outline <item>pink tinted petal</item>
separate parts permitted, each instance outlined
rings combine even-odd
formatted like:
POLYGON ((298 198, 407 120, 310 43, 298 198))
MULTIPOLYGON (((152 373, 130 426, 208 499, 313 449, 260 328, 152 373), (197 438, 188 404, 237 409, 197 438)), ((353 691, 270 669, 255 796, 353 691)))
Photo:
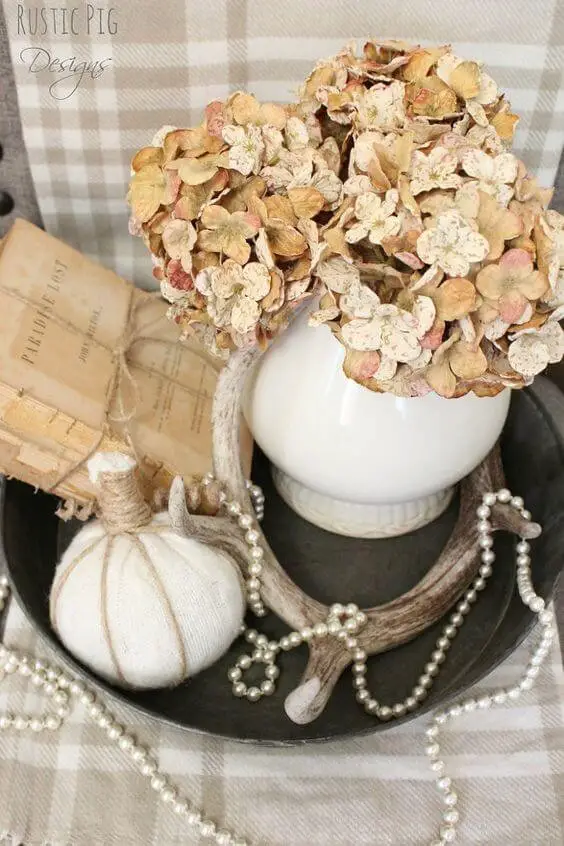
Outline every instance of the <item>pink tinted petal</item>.
POLYGON ((185 272, 179 260, 172 260, 168 263, 166 272, 167 278, 170 283, 175 289, 185 291, 191 290, 194 286, 193 278, 190 274, 185 272))
POLYGON ((375 351, 362 353, 351 368, 351 378, 364 380, 372 377, 380 367, 381 357, 379 353, 375 351))
POLYGON ((421 269, 425 266, 423 262, 413 253, 406 251, 401 251, 394 254, 397 259, 398 259, 411 268, 415 270, 421 269))
POLYGON ((222 131, 225 125, 225 119, 223 105, 220 101, 213 101, 205 108, 206 124, 207 130, 210 134, 220 138, 222 138, 222 131))
POLYGON ((533 271, 533 265, 530 254, 526 250, 518 248, 514 248, 507 251, 502 257, 499 262, 499 265, 508 269, 520 269, 528 271, 533 271))
POLYGON ((422 349, 435 350, 440 346, 445 329, 445 322, 438 320, 424 336, 420 341, 420 345, 422 349))
POLYGON ((260 218, 258 215, 248 212, 244 214, 244 218, 243 218, 248 225, 254 228, 258 231, 261 227, 262 223, 260 218))
POLYGON ((521 294, 514 291, 501 298, 499 302, 499 312, 502 319, 506 322, 510 324, 518 322, 523 314, 528 305, 528 300, 521 294))

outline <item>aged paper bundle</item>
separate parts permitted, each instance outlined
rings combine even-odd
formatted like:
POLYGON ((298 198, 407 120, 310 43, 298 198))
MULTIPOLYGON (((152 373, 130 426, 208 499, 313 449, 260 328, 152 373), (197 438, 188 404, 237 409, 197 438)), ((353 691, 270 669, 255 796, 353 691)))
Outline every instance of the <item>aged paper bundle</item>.
MULTIPOLYGON (((175 473, 190 477, 211 470, 211 401, 220 364, 194 342, 178 342, 178 328, 166 318, 167 304, 155 295, 147 294, 31 224, 19 219, 3 242, 0 257, 0 471, 83 505, 95 497, 83 462, 97 449, 136 452, 149 493, 167 486, 175 473)), ((251 443, 247 431, 243 432, 243 451, 246 468, 250 465, 251 443)))

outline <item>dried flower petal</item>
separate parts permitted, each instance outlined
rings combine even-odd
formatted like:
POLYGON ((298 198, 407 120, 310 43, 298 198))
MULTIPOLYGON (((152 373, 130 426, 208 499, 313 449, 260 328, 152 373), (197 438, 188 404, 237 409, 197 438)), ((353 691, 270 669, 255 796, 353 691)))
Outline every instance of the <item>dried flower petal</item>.
POLYGON ((192 224, 188 221, 178 219, 170 221, 164 229, 162 235, 163 244, 167 252, 171 259, 175 259, 180 261, 184 271, 188 273, 191 271, 192 263, 191 252, 197 238, 197 234, 192 224))
POLYGON ((460 319, 472 311, 476 303, 476 290, 473 284, 468 279, 460 277, 454 277, 448 279, 431 294, 436 307, 438 317, 444 321, 452 321, 460 319))
POLYGON ((358 223, 348 230, 345 237, 349 243, 355 243, 365 237, 375 244, 381 244, 384 239, 399 232, 401 224, 400 218, 393 214, 396 208, 399 197, 396 190, 387 191, 384 201, 376 193, 370 193, 358 196, 355 203, 355 213, 358 223))
MULTIPOLYGON (((381 364, 381 356, 377 351, 364 352, 348 349, 347 348, 343 365, 343 369, 346 376, 361 384, 375 376, 381 364)), ((396 366, 394 362, 394 371, 396 366)))
POLYGON ((169 163, 168 168, 175 168, 181 181, 188 185, 196 186, 206 182, 212 178, 218 171, 218 162, 216 156, 205 156, 201 158, 185 158, 169 163))
POLYGON ((480 376, 487 370, 487 359, 480 347, 476 347, 462 340, 452 346, 448 355, 449 364, 454 374, 462 379, 472 379, 480 376))
POLYGON ((351 263, 339 256, 334 256, 320 262, 317 267, 315 274, 328 289, 336 293, 346 293, 350 286, 360 282, 360 274, 358 269, 351 263))
POLYGON ((254 215, 243 212, 235 212, 231 214, 225 209, 218 205, 205 207, 201 217, 202 224, 205 228, 200 231, 198 240, 201 247, 212 252, 224 253, 229 257, 242 264, 248 261, 250 256, 250 248, 246 240, 253 237, 258 233, 260 226, 260 220, 254 215))
POLYGON ((312 186, 307 187, 299 187, 293 188, 288 191, 288 198, 297 217, 302 218, 312 218, 322 209, 325 204, 325 198, 321 192, 312 186))
POLYGON ((512 293, 517 293, 530 300, 538 299, 547 289, 548 285, 546 277, 539 271, 533 269, 533 265, 530 255, 523 249, 512 249, 503 255, 498 264, 491 264, 482 269, 478 274, 476 280, 476 286, 479 292, 489 299, 494 301, 501 300, 512 293))
POLYGON ((366 128, 376 128, 391 129, 402 126, 405 120, 405 106, 404 102, 405 92, 405 84, 397 80, 387 85, 376 85, 368 90, 364 89, 357 102, 357 115, 359 126, 366 128))
POLYGON ((462 179, 456 172, 458 161, 457 155, 444 147, 437 146, 427 155, 417 150, 413 154, 412 160, 410 188, 413 195, 439 188, 446 189, 457 189, 462 183, 462 179))
POLYGON ((539 373, 550 363, 555 363, 560 361, 564 355, 564 332, 559 324, 554 321, 549 321, 538 330, 526 330, 515 339, 511 344, 508 351, 508 360, 513 369, 527 378, 531 378, 539 373))
POLYGON ((265 146, 261 131, 258 127, 250 125, 246 129, 242 127, 233 125, 228 125, 223 128, 222 136, 230 148, 228 153, 229 167, 245 175, 258 174, 262 164, 262 156, 265 150, 265 146))
POLYGON ((282 221, 272 220, 267 228, 268 240, 271 251, 276 255, 282 256, 286 258, 296 258, 302 255, 307 246, 307 242, 303 236, 298 230, 282 221))
POLYGON ((439 215, 436 221, 436 226, 427 230, 420 235, 417 242, 417 252, 421 259, 428 264, 436 264, 451 276, 467 276, 471 263, 482 261, 488 253, 490 248, 486 238, 472 230, 458 212, 452 210, 439 215))
POLYGON ((374 315, 376 307, 380 304, 380 300, 377 294, 366 285, 358 282, 353 282, 341 296, 339 302, 339 306, 342 313, 352 318, 369 318, 374 315))
POLYGON ((483 192, 494 195, 501 205, 506 206, 513 195, 514 189, 510 186, 514 183, 517 176, 518 159, 510 153, 503 153, 493 158, 481 150, 475 149, 470 149, 463 154, 462 165, 467 174, 476 179, 479 189, 483 192))
POLYGON ((309 142, 309 135, 307 127, 303 121, 296 117, 290 117, 287 122, 285 132, 287 146, 290 151, 294 151, 308 146, 309 142))
POLYGON ((134 217, 142 222, 148 221, 158 210, 163 201, 166 188, 166 178, 158 164, 153 163, 147 165, 133 175, 130 185, 130 201, 134 217))

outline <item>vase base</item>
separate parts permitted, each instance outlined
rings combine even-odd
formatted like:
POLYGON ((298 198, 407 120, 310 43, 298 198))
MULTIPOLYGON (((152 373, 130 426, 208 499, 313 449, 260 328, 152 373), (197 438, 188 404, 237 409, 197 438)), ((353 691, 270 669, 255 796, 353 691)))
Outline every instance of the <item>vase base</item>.
POLYGON ((451 487, 424 497, 405 502, 385 504, 365 504, 343 501, 325 495, 305 486, 273 465, 272 474, 276 489, 285 502, 299 515, 320 528, 337 534, 359 538, 383 538, 399 536, 422 527, 438 517, 450 504, 455 488, 451 487))

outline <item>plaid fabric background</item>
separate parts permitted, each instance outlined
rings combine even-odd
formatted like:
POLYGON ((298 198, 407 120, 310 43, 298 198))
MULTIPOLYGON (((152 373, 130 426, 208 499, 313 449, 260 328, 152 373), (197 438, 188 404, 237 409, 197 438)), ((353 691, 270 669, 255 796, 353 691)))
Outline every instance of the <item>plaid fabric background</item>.
POLYGON ((484 60, 522 118, 517 135, 517 152, 547 185, 553 182, 564 139, 564 5, 557 0, 503 0, 486 4, 480 0, 404 0, 351 0, 204 0, 184 0, 80 3, 3 0, 25 139, 44 223, 49 231, 142 285, 151 285, 150 261, 140 241, 128 236, 125 196, 131 156, 162 124, 191 125, 201 121, 204 104, 239 88, 247 88, 261 98, 278 101, 292 99, 298 84, 316 59, 332 54, 351 38, 372 35, 407 38, 416 42, 453 43, 462 56, 484 60), (57 70, 37 70, 46 63, 48 59, 104 62, 108 68, 93 80, 87 72, 75 92, 76 77, 65 83, 57 70), (76 8, 75 35, 64 34, 61 8, 68 10, 66 29, 71 31, 70 9, 76 8), (35 15, 44 8, 47 25, 36 30, 35 15), (32 47, 44 51, 31 69, 32 47), (88 10, 92 11, 88 34, 88 10))
MULTIPOLYGON (((157 753, 163 769, 214 819, 247 835, 252 842, 272 846, 422 846, 434 840, 441 805, 423 751, 424 718, 380 735, 339 743, 281 750, 248 746, 187 734, 138 717, 131 709, 115 708, 120 720, 157 753)), ((200 842, 170 810, 156 799, 146 780, 136 773, 124 754, 87 720, 81 705, 58 733, 36 736, 4 732, 0 737, 0 834, 29 846, 188 846, 200 842)), ((467 715, 445 731, 445 754, 460 797, 460 842, 472 846, 560 846, 564 841, 564 677, 557 645, 533 690, 511 707, 467 715)), ((42 704, 28 680, 12 676, 0 686, 0 712, 32 709, 42 704)), ((11 605, 5 641, 11 646, 44 654, 18 606, 11 605)), ((522 647, 479 687, 480 691, 513 683, 526 664, 526 650, 522 647)))

